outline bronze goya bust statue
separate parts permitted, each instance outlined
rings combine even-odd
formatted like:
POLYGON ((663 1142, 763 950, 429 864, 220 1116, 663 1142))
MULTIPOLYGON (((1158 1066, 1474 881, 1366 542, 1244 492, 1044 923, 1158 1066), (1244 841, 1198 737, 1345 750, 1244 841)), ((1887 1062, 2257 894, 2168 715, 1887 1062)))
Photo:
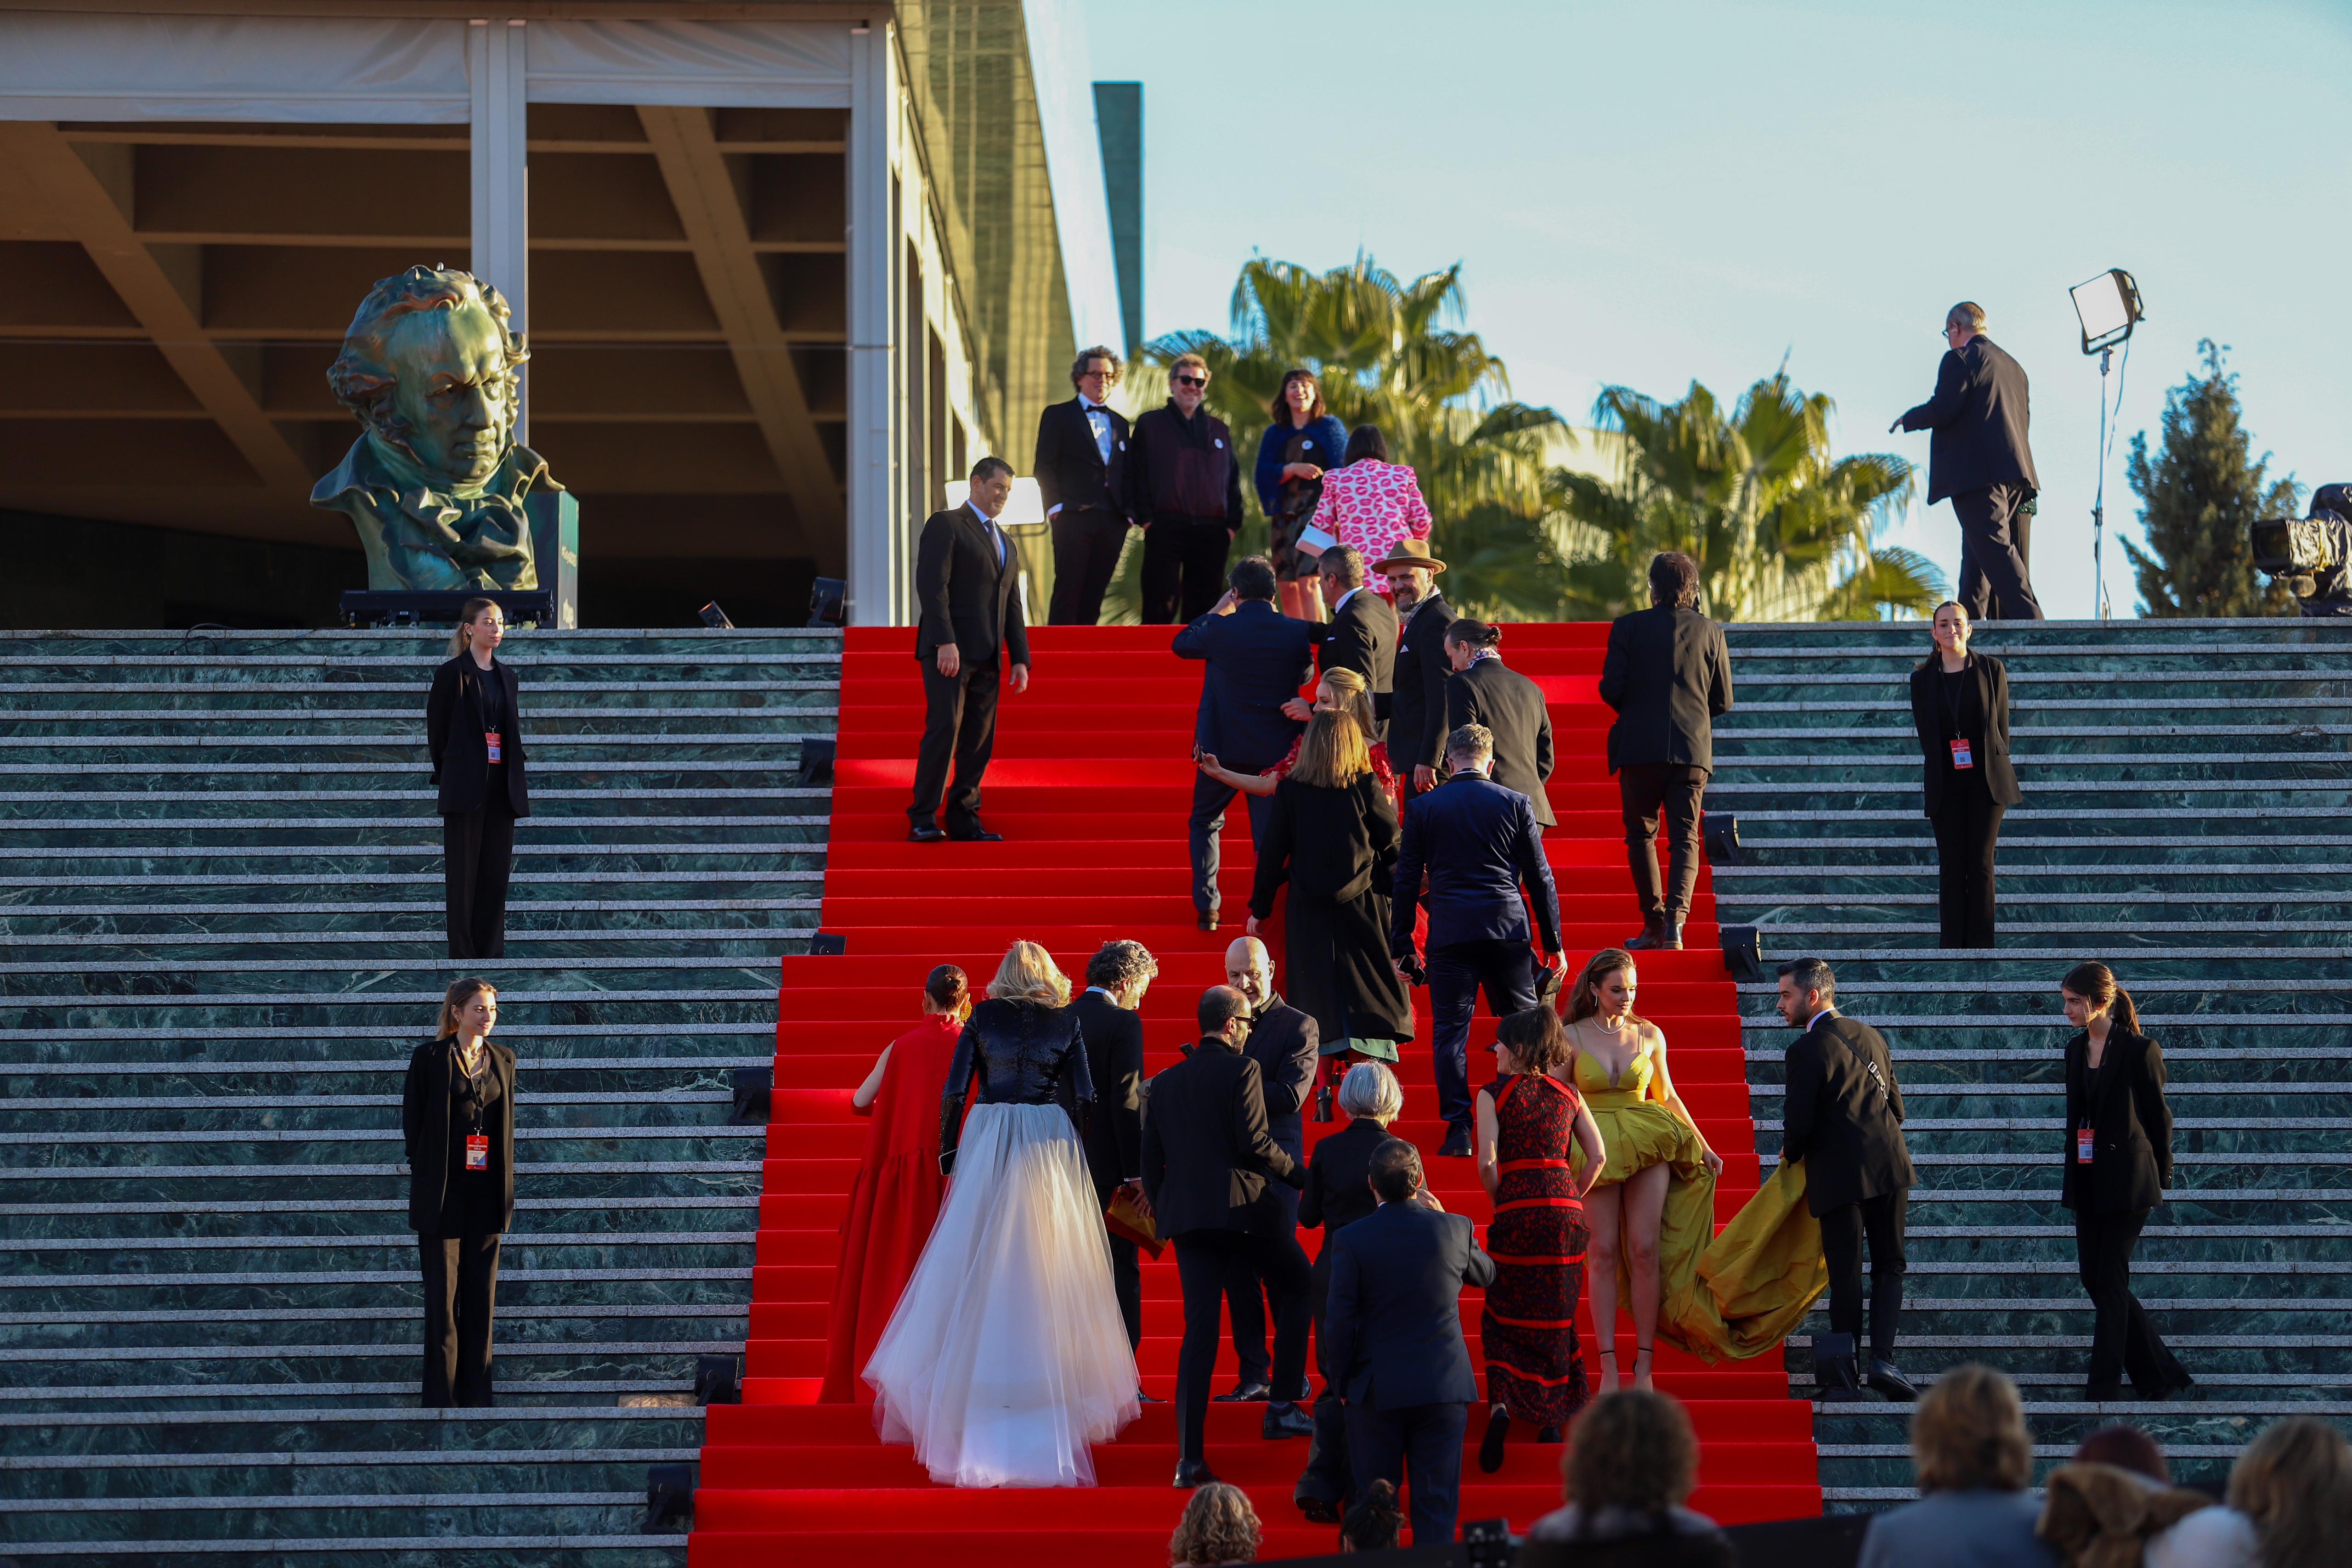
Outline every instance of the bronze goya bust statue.
POLYGON ((542 457, 512 439, 526 344, 509 329, 510 308, 495 288, 465 271, 420 266, 376 283, 360 306, 328 378, 337 398, 358 417, 364 431, 340 465, 313 487, 311 503, 349 515, 365 549, 371 590, 458 591, 541 587, 525 504, 534 493, 561 493, 542 457))

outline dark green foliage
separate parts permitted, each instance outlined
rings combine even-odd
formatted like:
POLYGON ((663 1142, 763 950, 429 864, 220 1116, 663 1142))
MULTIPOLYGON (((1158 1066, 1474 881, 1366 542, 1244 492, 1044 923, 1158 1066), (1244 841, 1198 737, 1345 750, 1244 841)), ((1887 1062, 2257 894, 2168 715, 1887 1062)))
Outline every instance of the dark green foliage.
POLYGON ((2242 424, 2236 377, 2224 370, 2224 348, 2207 339, 2200 343, 2205 368, 2168 392, 2162 419, 2162 450, 2151 463, 2144 432, 2134 434, 2127 468, 2127 482, 2139 499, 2147 549, 2125 539, 2146 614, 2154 617, 2242 617, 2293 613, 2293 601, 2284 588, 2268 582, 2253 570, 2248 546, 2248 525, 2261 517, 2300 514, 2300 488, 2291 476, 2273 482, 2266 477, 2269 457, 2252 458, 2250 436, 2242 424))

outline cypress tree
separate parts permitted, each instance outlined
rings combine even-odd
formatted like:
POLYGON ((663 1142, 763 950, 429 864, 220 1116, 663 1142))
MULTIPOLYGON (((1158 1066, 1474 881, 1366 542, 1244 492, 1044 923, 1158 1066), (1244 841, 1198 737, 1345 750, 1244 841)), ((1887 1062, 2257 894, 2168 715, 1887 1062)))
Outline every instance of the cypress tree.
POLYGON ((2144 430, 2132 437, 2127 479, 2141 503, 2140 519, 2148 549, 2124 540, 2147 614, 2153 617, 2238 617, 2293 613, 2293 601, 2284 589, 2254 572, 2248 544, 2248 525, 2261 517, 2300 513, 2299 487, 2291 476, 2273 483, 2265 478, 2269 456, 2252 458, 2250 436, 2242 427, 2236 376, 2224 371, 2224 348, 2206 339, 2200 343, 2205 368, 2168 392, 2161 422, 2162 450, 2151 462, 2144 430))

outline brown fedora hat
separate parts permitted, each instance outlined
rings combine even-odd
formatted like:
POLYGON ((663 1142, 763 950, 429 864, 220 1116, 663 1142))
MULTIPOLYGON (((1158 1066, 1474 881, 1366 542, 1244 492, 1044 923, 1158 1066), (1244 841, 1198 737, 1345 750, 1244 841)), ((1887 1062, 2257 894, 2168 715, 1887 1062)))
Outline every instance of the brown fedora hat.
POLYGON ((1445 563, 1432 555, 1426 540, 1407 538, 1399 541, 1382 559, 1373 564, 1370 570, 1381 572, 1393 567, 1422 567, 1434 573, 1446 570, 1445 563))

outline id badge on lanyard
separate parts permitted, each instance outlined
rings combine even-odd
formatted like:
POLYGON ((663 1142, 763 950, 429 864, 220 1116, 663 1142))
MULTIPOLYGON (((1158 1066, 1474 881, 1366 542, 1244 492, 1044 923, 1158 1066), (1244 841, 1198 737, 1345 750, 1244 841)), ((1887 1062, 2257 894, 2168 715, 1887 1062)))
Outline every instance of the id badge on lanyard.
MULTIPOLYGON (((1969 769, 1973 768, 1971 742, 1965 738, 1956 738, 1949 741, 1952 765, 1956 769, 1969 769)), ((493 748, 493 761, 497 757, 493 748)))
POLYGON ((466 1169, 471 1171, 487 1171, 489 1141, 487 1134, 469 1134, 466 1139, 466 1169))
MULTIPOLYGON (((499 765, 502 761, 501 734, 496 730, 485 731, 485 739, 488 763, 499 765)), ((1964 762, 1959 766, 1968 766, 1964 762)))
POLYGON ((2086 1165, 2093 1163, 2094 1138, 2094 1128, 2085 1126, 2077 1129, 2076 1156, 2078 1164, 2086 1165))

